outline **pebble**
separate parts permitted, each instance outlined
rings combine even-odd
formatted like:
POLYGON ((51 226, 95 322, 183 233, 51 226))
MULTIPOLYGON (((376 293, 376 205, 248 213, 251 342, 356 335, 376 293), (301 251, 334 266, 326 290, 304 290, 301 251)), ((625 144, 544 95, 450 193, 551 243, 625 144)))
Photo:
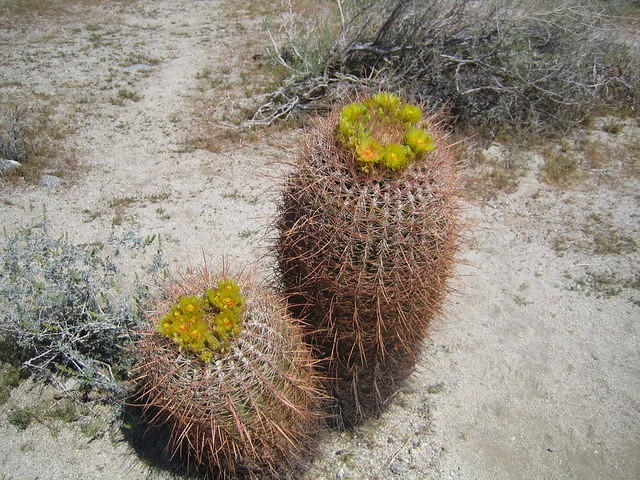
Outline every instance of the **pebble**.
POLYGON ((6 173, 19 168, 23 165, 21 163, 14 160, 4 159, 5 158, 0 158, 0 173, 6 173))
POLYGON ((403 475, 409 472, 410 468, 409 467, 409 462, 402 458, 397 458, 391 463, 390 468, 391 472, 397 475, 403 475))
POLYGON ((42 175, 39 181, 39 185, 45 187, 49 188, 53 188, 57 187, 62 183, 62 179, 56 176, 50 175, 42 175))

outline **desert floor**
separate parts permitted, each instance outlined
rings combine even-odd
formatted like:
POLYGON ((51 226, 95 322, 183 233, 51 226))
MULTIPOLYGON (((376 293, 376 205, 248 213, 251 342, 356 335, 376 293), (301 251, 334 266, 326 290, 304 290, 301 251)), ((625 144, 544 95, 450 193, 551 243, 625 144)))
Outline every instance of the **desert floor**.
MULTIPOLYGON (((640 479, 640 121, 604 117, 544 150, 575 158, 578 166, 560 186, 543 181, 546 158, 539 151, 500 145, 469 146, 462 159, 475 190, 463 212, 470 228, 445 316, 437 321, 425 347, 421 365, 381 416, 350 432, 328 431, 321 436, 318 452, 298 479, 640 479), (513 181, 500 190, 494 184, 506 164, 513 181)), ((0 191, 2 226, 10 230, 47 216, 53 232, 67 232, 75 243, 102 241, 113 231, 160 235, 171 268, 200 263, 203 254, 214 263, 226 254, 232 264, 254 264, 268 277, 272 265, 266 252, 280 179, 287 170, 279 161, 290 157, 302 130, 282 127, 228 134, 223 120, 241 110, 259 71, 254 63, 268 43, 258 2, 140 0, 133 2, 72 2, 64 11, 0 20, 0 100, 34 106, 46 119, 43 130, 57 146, 48 172, 62 177, 61 185, 51 188, 34 181, 6 181, 0 191)), ((174 478, 170 473, 150 467, 125 440, 115 421, 98 436, 83 435, 77 422, 51 425, 39 421, 20 431, 0 414, 0 478, 5 480, 174 478)), ((2 412, 52 396, 51 390, 25 381, 12 394, 2 412)), ((109 410, 96 404, 86 418, 109 417, 109 410)))

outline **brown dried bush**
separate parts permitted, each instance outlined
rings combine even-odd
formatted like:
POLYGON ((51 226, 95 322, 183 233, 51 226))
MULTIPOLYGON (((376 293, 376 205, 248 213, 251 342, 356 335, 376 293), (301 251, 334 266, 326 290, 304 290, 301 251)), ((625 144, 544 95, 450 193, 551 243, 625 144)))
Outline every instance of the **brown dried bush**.
MULTIPOLYGON (((322 51, 297 47, 294 51, 300 56, 308 52, 317 58, 307 61, 286 54, 296 39, 285 40, 285 45, 276 50, 278 61, 286 65, 294 59, 293 74, 287 83, 267 97, 252 119, 252 123, 268 123, 302 113, 328 109, 333 102, 342 100, 346 89, 363 84, 395 92, 435 108, 445 107, 451 112, 453 121, 460 127, 481 127, 488 134, 495 135, 502 132, 549 133, 569 128, 591 113, 607 108, 636 112, 640 106, 640 63, 637 49, 617 39, 613 28, 610 5, 579 0, 523 2, 455 0, 353 0, 341 2, 343 22, 335 35, 332 48, 322 51), (299 65, 323 65, 321 68, 300 72, 299 65)), ((332 31, 325 28, 318 32, 332 31)))

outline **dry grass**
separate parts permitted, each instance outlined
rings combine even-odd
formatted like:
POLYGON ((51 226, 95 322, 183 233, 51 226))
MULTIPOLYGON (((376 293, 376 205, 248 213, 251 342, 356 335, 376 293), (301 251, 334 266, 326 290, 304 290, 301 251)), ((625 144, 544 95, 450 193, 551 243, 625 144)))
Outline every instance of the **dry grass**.
MULTIPOLYGON (((207 65, 197 74, 198 86, 192 101, 193 119, 193 130, 185 145, 187 149, 200 148, 213 152, 230 151, 259 138, 274 139, 289 129, 300 125, 299 119, 290 119, 257 132, 249 120, 267 95, 279 87, 292 72, 287 65, 274 60, 273 44, 271 38, 283 40, 287 28, 292 26, 288 23, 303 20, 306 26, 309 22, 305 19, 317 18, 318 9, 331 10, 309 0, 300 0, 269 2, 253 0, 243 4, 240 8, 235 3, 226 3, 222 11, 228 20, 225 35, 234 55, 227 55, 228 62, 222 65, 218 64, 207 65)), ((302 29, 302 24, 295 29, 302 29)))
MULTIPOLYGON (((41 99, 35 98, 33 106, 26 107, 22 103, 19 107, 14 104, 4 104, 5 113, 17 109, 22 112, 19 119, 20 125, 20 140, 23 145, 24 154, 18 159, 22 165, 19 169, 10 172, 4 176, 4 180, 14 184, 21 182, 37 183, 42 173, 58 176, 62 178, 68 177, 67 172, 72 171, 78 173, 79 167, 74 151, 65 145, 65 139, 72 132, 71 121, 63 123, 57 115, 57 107, 50 98, 41 99)), ((10 129, 11 115, 0 116, 0 132, 10 129)))
POLYGON ((545 162, 541 170, 542 180, 550 184, 561 187, 565 187, 577 181, 579 177, 579 173, 580 159, 576 156, 575 152, 549 147, 543 151, 545 162))
POLYGON ((128 1, 120 0, 0 0, 0 24, 2 24, 3 20, 9 22, 24 21, 29 18, 44 17, 57 17, 70 14, 79 9, 93 5, 109 3, 120 4, 124 6, 130 6, 135 3, 135 0, 128 1))
POLYGON ((517 189, 520 179, 526 172, 528 167, 527 163, 528 159, 523 147, 514 145, 504 146, 503 156, 489 154, 489 150, 481 146, 470 147, 465 153, 462 159, 465 167, 464 172, 464 183, 467 194, 473 198, 486 200, 495 198, 501 193, 512 193, 517 189))

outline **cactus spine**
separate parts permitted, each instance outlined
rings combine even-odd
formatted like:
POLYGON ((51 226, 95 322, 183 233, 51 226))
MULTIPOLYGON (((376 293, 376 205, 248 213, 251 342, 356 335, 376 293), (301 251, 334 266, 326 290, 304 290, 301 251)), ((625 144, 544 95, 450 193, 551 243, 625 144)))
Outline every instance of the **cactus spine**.
POLYGON ((335 400, 337 423, 349 427, 379 412, 389 397, 413 369, 432 318, 441 311, 459 242, 458 173, 453 152, 436 117, 421 119, 422 112, 417 106, 402 103, 398 97, 388 94, 378 94, 372 98, 332 111, 327 117, 318 119, 301 148, 293 171, 288 178, 281 198, 276 226, 279 232, 276 249, 282 282, 296 307, 295 314, 304 317, 308 324, 307 338, 321 356, 328 358, 325 375, 335 380, 328 387, 335 400))
POLYGON ((254 283, 248 276, 230 276, 226 272, 216 275, 204 268, 186 274, 166 291, 166 299, 160 302, 137 346, 139 358, 132 374, 136 388, 136 403, 144 408, 152 425, 169 425, 172 434, 166 448, 171 454, 181 457, 196 471, 204 471, 218 478, 235 478, 239 474, 254 476, 266 473, 277 477, 300 461, 318 424, 318 393, 314 361, 302 341, 302 332, 289 319, 283 302, 254 283), (229 320, 225 311, 242 317, 229 320), (203 318, 209 324, 208 331, 202 329, 203 318), (190 327, 194 330, 192 337, 187 336, 190 327), (204 338, 209 338, 203 343, 196 342, 204 338))

